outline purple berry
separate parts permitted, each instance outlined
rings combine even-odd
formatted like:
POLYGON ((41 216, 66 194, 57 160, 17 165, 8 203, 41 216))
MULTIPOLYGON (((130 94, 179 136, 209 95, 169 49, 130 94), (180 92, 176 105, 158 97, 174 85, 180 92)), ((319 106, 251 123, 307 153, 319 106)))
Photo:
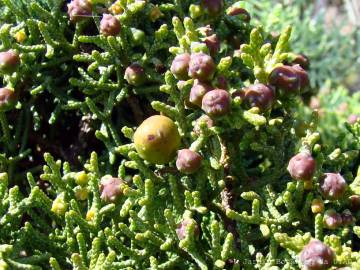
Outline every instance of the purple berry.
POLYGON ((105 36, 115 36, 119 34, 121 29, 120 21, 114 16, 110 14, 103 14, 102 21, 101 19, 100 26, 100 32, 105 36))
POLYGON ((325 173, 320 180, 320 189, 323 195, 326 199, 332 200, 336 200, 342 197, 344 194, 346 190, 347 186, 347 184, 345 180, 340 174, 332 173, 325 173))
MULTIPOLYGON (((186 231, 187 227, 191 224, 191 220, 189 219, 185 219, 177 226, 176 233, 179 239, 182 240, 186 237, 186 231)), ((200 235, 200 229, 197 223, 196 225, 195 223, 195 227, 194 234, 196 238, 200 235)))
POLYGON ((351 225, 355 220, 353 215, 352 214, 349 210, 345 210, 341 215, 342 221, 342 225, 345 226, 351 225))
POLYGON ((186 174, 190 174, 194 173, 200 168, 202 159, 203 159, 202 156, 195 152, 188 149, 183 149, 178 151, 178 156, 176 162, 176 166, 179 171, 186 174))
POLYGON ((244 89, 245 93, 245 97, 244 95, 245 100, 250 107, 258 107, 260 110, 265 111, 271 108, 275 100, 275 95, 273 89, 266 85, 262 84, 258 83, 260 84, 255 84, 248 87, 244 89))
POLYGON ((198 79, 199 81, 206 82, 210 81, 213 77, 215 72, 216 67, 214 62, 212 58, 208 55, 203 53, 195 53, 191 55, 189 66, 189 76, 194 79, 198 79))
POLYGON ((15 72, 20 63, 20 59, 18 54, 14 51, 12 50, 7 50, 9 51, 1 52, 0 53, 0 73, 5 73, 7 74, 15 72))
POLYGON ((170 70, 175 77, 179 80, 187 80, 189 75, 188 75, 190 59, 190 54, 186 53, 182 53, 184 54, 177 55, 174 59, 171 66, 170 70))
POLYGON ((201 117, 196 120, 195 125, 193 130, 196 134, 200 134, 201 132, 200 124, 204 122, 208 128, 210 128, 214 126, 214 122, 210 117, 206 115, 202 115, 201 117))
POLYGON ((296 64, 297 65, 293 65, 292 67, 295 71, 299 79, 300 83, 300 90, 302 91, 306 91, 308 88, 310 84, 310 83, 309 79, 308 74, 300 65, 296 64))
POLYGON ((137 63, 133 63, 128 67, 126 68, 124 77, 129 84, 135 86, 139 86, 145 83, 146 79, 145 71, 141 65, 137 63))
POLYGON ((333 264, 335 256, 334 252, 327 246, 320 241, 316 239, 312 239, 309 244, 304 247, 300 255, 300 260, 303 265, 305 270, 325 270, 330 268, 333 264))
POLYGON ((72 0, 68 5, 68 14, 69 16, 71 21, 76 23, 92 15, 92 5, 90 1, 86 0, 72 0))
POLYGON ((122 195, 121 184, 124 182, 120 179, 109 176, 105 176, 101 179, 100 184, 100 191, 101 195, 100 196, 103 201, 108 202, 114 202, 122 195))
POLYGON ((192 87, 190 92, 189 101, 193 104, 198 106, 201 107, 202 103, 203 96, 208 92, 212 90, 213 88, 209 85, 205 83, 200 82, 197 80, 195 80, 193 87, 192 87))
POLYGON ((296 155, 290 159, 287 169, 293 179, 300 180, 308 181, 311 180, 315 172, 316 168, 316 162, 312 156, 310 154, 301 152, 296 155))
POLYGON ((232 7, 228 10, 227 14, 230 16, 241 16, 242 20, 246 22, 250 22, 251 18, 250 14, 249 13, 246 9, 237 7, 232 7))
POLYGON ((358 195, 353 195, 349 197, 350 201, 351 209, 353 212, 356 212, 360 210, 360 196, 358 195))
POLYGON ((334 230, 340 227, 343 223, 342 216, 334 210, 332 209, 330 209, 325 212, 323 220, 324 224, 325 227, 329 229, 334 230))
POLYGON ((0 111, 7 111, 13 108, 16 102, 16 95, 15 91, 8 88, 0 88, 0 111))
POLYGON ((220 89, 215 89, 205 94, 202 101, 202 109, 210 116, 221 116, 226 114, 230 111, 231 103, 231 99, 229 94, 226 90, 220 89))
POLYGON ((293 68, 289 66, 279 66, 274 69, 269 76, 269 83, 274 86, 278 88, 282 89, 288 93, 297 93, 300 89, 300 81, 296 71, 293 68))
POLYGON ((201 0, 201 4, 203 8, 207 10, 208 14, 212 16, 216 16, 219 15, 222 11, 224 7, 224 1, 222 0, 201 0))
POLYGON ((296 64, 300 65, 303 69, 307 70, 309 68, 310 64, 309 58, 303 54, 298 54, 291 62, 292 65, 296 65, 296 64))
POLYGON ((210 53, 210 55, 214 56, 219 52, 220 48, 220 41, 216 34, 214 34, 205 38, 204 42, 208 48, 210 53))

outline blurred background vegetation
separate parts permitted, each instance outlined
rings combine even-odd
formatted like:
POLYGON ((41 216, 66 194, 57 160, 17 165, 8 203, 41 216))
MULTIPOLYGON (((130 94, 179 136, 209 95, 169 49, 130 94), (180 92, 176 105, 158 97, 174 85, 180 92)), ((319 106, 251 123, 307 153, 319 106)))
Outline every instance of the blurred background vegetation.
POLYGON ((308 102, 309 106, 300 110, 304 120, 309 118, 313 110, 317 110, 319 114, 319 128, 323 135, 322 140, 330 145, 342 148, 348 145, 353 140, 353 136, 349 130, 348 122, 353 122, 360 114, 360 16, 360 0, 354 0, 248 0, 247 7, 255 20, 262 25, 266 31, 272 30, 274 37, 289 24, 293 26, 291 45, 294 52, 305 54, 310 60, 311 65, 310 72, 312 91, 315 95, 308 102))

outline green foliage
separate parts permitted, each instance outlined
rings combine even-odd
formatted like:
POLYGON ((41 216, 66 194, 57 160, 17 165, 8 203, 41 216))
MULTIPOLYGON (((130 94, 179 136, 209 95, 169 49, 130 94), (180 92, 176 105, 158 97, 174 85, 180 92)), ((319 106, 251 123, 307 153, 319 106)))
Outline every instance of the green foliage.
POLYGON ((285 27, 289 25, 293 26, 293 31, 291 41, 291 48, 296 53, 303 53, 310 58, 311 65, 310 78, 314 87, 322 86, 329 78, 334 83, 340 84, 345 82, 347 78, 358 70, 359 66, 359 32, 356 27, 350 28, 350 21, 346 15, 342 15, 342 18, 334 17, 334 25, 330 25, 326 20, 327 10, 319 5, 316 5, 316 1, 301 0, 289 1, 278 1, 266 0, 260 1, 252 0, 246 2, 246 7, 250 12, 256 22, 262 24, 267 32, 271 32, 277 35, 285 27), (341 30, 347 28, 347 32, 341 30))
MULTIPOLYGON (((1 74, 3 84, 14 89, 19 96, 16 109, 0 113, 1 138, 0 211, 0 269, 291 269, 300 269, 299 254, 312 237, 321 240, 336 253, 335 267, 360 268, 358 210, 351 210, 354 221, 332 231, 323 227, 324 212, 312 212, 312 199, 322 199, 321 176, 328 172, 340 173, 346 180, 348 187, 344 196, 336 201, 324 200, 325 210, 334 209, 340 213, 350 209, 350 195, 359 195, 360 172, 359 153, 360 121, 346 127, 352 134, 336 129, 330 131, 325 125, 338 124, 328 112, 324 121, 319 121, 319 113, 305 112, 300 96, 275 89, 276 99, 269 110, 263 112, 250 104, 239 89, 257 83, 269 84, 268 74, 291 57, 290 43, 291 27, 282 27, 279 38, 271 39, 269 24, 262 27, 246 22, 243 16, 229 16, 225 11, 231 6, 243 7, 243 2, 225 1, 223 11, 217 16, 209 16, 205 0, 200 4, 196 1, 92 1, 93 15, 74 24, 70 22, 64 9, 65 1, 50 1, 0 0, 1 14, 0 51, 12 49, 20 53, 21 63, 19 70, 11 74, 1 74), (169 70, 174 56, 183 53, 209 52, 206 42, 207 31, 213 31, 221 41, 219 51, 212 56, 217 69, 211 85, 226 88, 229 97, 229 113, 212 119, 213 125, 197 120, 205 115, 203 110, 189 104, 189 94, 195 82, 194 78, 179 82, 169 70), (200 169, 192 174, 181 174, 174 159, 164 165, 154 165, 141 158, 134 145, 133 137, 139 124, 151 115, 161 113, 175 122, 181 136, 181 147, 199 153, 203 158, 200 169), (286 170, 290 158, 300 152, 311 154, 316 161, 316 171, 311 181, 295 181, 286 170), (120 35, 106 37, 99 34, 100 15, 110 9, 121 23, 120 35), (130 85, 124 77, 125 69, 135 62, 145 70, 146 79, 143 85, 130 85), (340 143, 333 146, 334 137, 340 143)), ((358 97, 348 98, 340 87, 329 103, 325 95, 322 106, 331 108, 340 97, 357 113, 358 97)))

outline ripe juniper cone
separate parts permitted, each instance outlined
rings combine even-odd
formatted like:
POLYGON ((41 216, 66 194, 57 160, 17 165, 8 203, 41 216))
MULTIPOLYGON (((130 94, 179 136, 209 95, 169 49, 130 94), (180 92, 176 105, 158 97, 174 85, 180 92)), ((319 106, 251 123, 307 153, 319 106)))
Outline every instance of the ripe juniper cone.
POLYGON ((290 64, 294 65, 299 64, 303 69, 308 70, 310 65, 310 62, 308 57, 303 54, 297 54, 299 55, 295 55, 293 59, 292 60, 291 62, 290 60, 290 64))
POLYGON ((325 211, 323 222, 324 222, 324 227, 333 230, 334 230, 338 228, 343 225, 343 223, 342 216, 334 210, 332 209, 325 211))
POLYGON ((335 257, 334 252, 327 246, 319 240, 313 238, 309 244, 304 247, 300 255, 300 260, 305 270, 323 270, 330 269, 333 264, 335 257))
POLYGON ((320 199, 314 199, 312 202, 311 208, 312 212, 312 213, 316 214, 317 213, 322 213, 324 210, 324 202, 320 199))
POLYGON ((201 165, 202 157, 201 155, 189 149, 183 149, 178 151, 178 156, 176 162, 176 166, 179 171, 186 174, 190 174, 194 173, 199 169, 201 165))
POLYGON ((9 51, 1 52, 0 53, 0 73, 4 73, 7 74, 12 73, 16 70, 20 63, 20 59, 18 54, 15 51, 11 50, 7 50, 9 51))
POLYGON ((7 111, 11 109, 15 106, 16 100, 16 94, 14 90, 7 88, 0 88, 0 111, 7 111))
POLYGON ((219 52, 220 48, 220 41, 216 34, 214 34, 205 38, 204 42, 208 48, 210 53, 210 55, 214 56, 219 52))
POLYGON ((300 65, 296 64, 297 65, 293 65, 292 67, 295 71, 299 79, 300 83, 300 89, 302 92, 306 92, 304 91, 308 90, 310 82, 309 79, 308 74, 300 65))
POLYGON ((358 195, 352 195, 352 197, 351 195, 349 199, 350 201, 350 206, 352 211, 356 213, 356 212, 360 210, 360 196, 358 195))
POLYGON ((206 82, 210 81, 213 77, 215 72, 216 67, 214 62, 212 58, 208 55, 203 53, 193 53, 190 60, 189 67, 189 76, 194 79, 198 79, 199 81, 206 82))
POLYGON ((271 108, 275 100, 275 95, 273 89, 272 90, 269 86, 262 84, 254 84, 244 89, 245 95, 244 97, 247 104, 251 107, 258 107, 260 110, 265 111, 271 108))
MULTIPOLYGON (((185 219, 179 224, 178 225, 176 231, 176 233, 179 239, 182 240, 185 238, 186 234, 187 227, 193 222, 189 219, 185 219)), ((195 223, 194 234, 195 238, 199 237, 200 233, 200 229, 197 223, 195 223)))
POLYGON ((92 5, 90 1, 88 0, 72 0, 68 5, 68 14, 71 21, 75 23, 85 19, 90 16, 92 15, 92 5))
POLYGON ((169 118, 165 116, 159 115, 148 117, 139 127, 138 127, 134 135, 134 141, 135 147, 140 156, 144 159, 151 163, 158 164, 165 164, 170 162, 174 157, 180 145, 181 139, 177 127, 173 121, 169 118))
POLYGON ((345 210, 341 215, 342 221, 342 225, 345 226, 351 225, 355 220, 354 216, 352 214, 349 210, 345 210))
POLYGON ((113 202, 115 202, 122 194, 121 185, 123 182, 121 179, 112 177, 112 176, 107 175, 102 178, 100 182, 100 186, 99 189, 101 194, 100 196, 102 200, 108 203, 113 202))
POLYGON ((178 55, 175 57, 173 61, 170 69, 173 75, 179 80, 187 80, 189 75, 188 75, 190 59, 190 54, 186 53, 184 53, 179 55, 178 55))
POLYGON ((193 104, 199 106, 197 107, 201 107, 202 103, 202 100, 205 94, 213 89, 211 86, 205 83, 203 83, 197 80, 195 80, 194 83, 193 87, 192 87, 190 92, 189 101, 193 104))
POLYGON ((215 16, 219 15, 222 11, 224 7, 224 1, 222 0, 201 0, 201 4, 203 8, 207 11, 209 15, 214 16, 215 16))
POLYGON ((121 26, 119 20, 114 16, 110 14, 103 14, 103 17, 100 23, 100 33, 106 36, 115 36, 119 34, 121 29, 121 26))
POLYGON ((326 173, 321 177, 320 182, 320 189, 324 197, 330 200, 336 200, 341 198, 344 194, 346 190, 347 186, 347 184, 345 180, 340 174, 334 173, 326 173))
POLYGON ((202 100, 202 110, 207 114, 210 116, 222 116, 226 114, 230 111, 231 105, 231 98, 229 94, 226 90, 220 89, 215 89, 205 94, 205 95, 202 100))
POLYGON ((246 22, 250 22, 251 18, 250 14, 249 13, 246 9, 238 7, 233 7, 235 6, 231 7, 230 7, 227 13, 228 15, 233 16, 241 16, 242 20, 246 22))
POLYGON ((124 77, 129 84, 135 86, 139 86, 145 83, 146 79, 146 75, 144 70, 142 66, 141 65, 137 63, 133 63, 128 67, 126 68, 124 77))
POLYGON ((201 133, 201 129, 200 127, 201 123, 203 123, 209 128, 213 127, 214 125, 214 121, 207 115, 202 115, 201 117, 196 120, 193 131, 197 134, 199 135, 201 133))
POLYGON ((296 71, 291 67, 289 66, 280 66, 278 67, 277 67, 270 73, 269 78, 269 83, 274 86, 278 88, 282 89, 287 93, 297 93, 299 92, 301 83, 296 71))
POLYGON ((296 155, 290 159, 287 169, 293 179, 298 180, 302 180, 307 181, 311 180, 315 172, 316 168, 316 162, 314 158, 308 153, 301 152, 296 155))

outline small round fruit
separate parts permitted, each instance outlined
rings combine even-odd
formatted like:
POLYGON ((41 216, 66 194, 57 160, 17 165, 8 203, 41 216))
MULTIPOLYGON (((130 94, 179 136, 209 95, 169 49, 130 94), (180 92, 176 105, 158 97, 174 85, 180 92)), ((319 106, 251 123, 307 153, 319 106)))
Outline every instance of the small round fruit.
POLYGON ((347 184, 345 180, 340 174, 332 173, 326 173, 321 177, 320 182, 320 189, 322 193, 323 196, 327 199, 332 200, 336 200, 342 197, 344 194, 346 190, 347 186, 347 184))
POLYGON ((222 116, 226 114, 230 111, 231 105, 231 98, 229 94, 226 90, 220 89, 216 89, 210 91, 206 93, 202 100, 202 108, 204 112, 210 116, 222 116))
POLYGON ((176 162, 176 166, 179 171, 185 174, 190 174, 194 173, 200 168, 202 160, 203 159, 201 155, 196 152, 193 151, 188 149, 183 149, 178 151, 178 156, 176 162))
POLYGON ((265 111, 271 108, 275 100, 275 95, 273 89, 266 85, 259 83, 260 84, 255 84, 248 87, 244 89, 245 93, 245 97, 244 97, 247 104, 251 107, 258 107, 260 110, 265 111))
POLYGON ((86 0, 72 0, 68 5, 68 14, 71 21, 75 23, 85 19, 90 16, 92 15, 92 5, 90 1, 86 0))
POLYGON ((246 9, 237 7, 232 7, 228 10, 227 14, 230 16, 241 16, 242 20, 246 22, 250 22, 251 18, 250 14, 249 13, 246 9))
POLYGON ((133 63, 128 67, 126 68, 124 77, 127 82, 131 85, 135 86, 139 86, 145 83, 146 79, 145 71, 141 65, 137 63, 133 63))
POLYGON ((324 204, 322 200, 318 199, 315 199, 312 201, 311 208, 312 213, 316 214, 318 213, 322 213, 324 210, 324 204))
POLYGON ((354 216, 352 214, 349 210, 345 210, 341 215, 342 221, 342 225, 345 226, 351 225, 355 220, 354 216))
POLYGON ((189 76, 194 79, 198 79, 199 81, 206 82, 210 81, 213 77, 215 72, 216 67, 214 62, 212 58, 208 55, 203 53, 193 53, 191 56, 189 66, 189 76))
POLYGON ((350 203, 351 209, 353 212, 356 212, 360 210, 360 196, 358 195, 353 195, 348 199, 350 199, 350 203))
POLYGON ((193 104, 199 106, 200 108, 202 104, 202 100, 205 94, 213 89, 211 86, 205 83, 203 83, 197 80, 195 80, 193 87, 192 87, 190 92, 189 101, 193 104))
POLYGON ((121 25, 119 20, 114 16, 110 14, 103 14, 102 21, 101 19, 100 26, 100 33, 104 35, 105 36, 115 36, 119 34, 121 29, 121 25))
POLYGON ((333 264, 335 257, 334 253, 327 245, 316 239, 312 239, 309 244, 304 247, 300 255, 300 260, 305 270, 323 270, 330 269, 333 264))
POLYGON ((338 228, 343 225, 342 216, 334 210, 332 209, 330 209, 325 212, 323 220, 324 224, 325 227, 329 229, 334 230, 338 228))
POLYGON ((310 83, 309 79, 308 74, 300 65, 297 64, 292 66, 293 70, 295 70, 296 73, 299 79, 300 83, 300 90, 304 92, 309 88, 310 83))
POLYGON ((140 156, 144 159, 151 163, 158 164, 165 164, 170 162, 174 157, 179 147, 181 142, 181 138, 178 131, 177 127, 173 121, 169 118, 165 116, 160 115, 156 115, 148 118, 138 127, 134 135, 134 139, 135 147, 140 156))
MULTIPOLYGON (((178 225, 176 231, 176 233, 179 239, 182 240, 186 237, 186 233, 187 227, 193 222, 189 219, 185 219, 179 224, 178 225)), ((194 232, 194 236, 197 238, 200 234, 200 229, 197 223, 196 222, 194 232)))
POLYGON ((119 178, 115 178, 109 175, 103 176, 100 182, 100 193, 101 193, 100 197, 103 201, 108 203, 111 202, 116 202, 122 194, 121 185, 123 184, 123 180, 119 178))
POLYGON ((11 73, 15 72, 20 63, 20 59, 18 54, 15 51, 11 50, 7 50, 9 51, 1 52, 0 53, 0 73, 10 74, 11 73))
POLYGON ((205 38, 204 42, 208 48, 210 53, 210 55, 214 56, 215 55, 219 52, 220 48, 220 41, 216 34, 214 34, 205 38))
POLYGON ((190 54, 186 53, 182 53, 184 54, 177 55, 174 59, 171 66, 170 70, 173 75, 179 80, 186 80, 188 79, 188 75, 190 59, 190 54))
POLYGON ((308 57, 303 54, 298 54, 291 62, 291 64, 299 64, 302 68, 306 70, 308 69, 310 65, 310 61, 308 57))
POLYGON ((17 98, 16 99, 16 94, 14 90, 7 88, 0 88, 0 111, 7 111, 11 109, 15 106, 17 98))
POLYGON ((222 11, 224 7, 224 1, 222 0, 201 0, 201 6, 205 9, 207 10, 208 14, 212 16, 216 16, 220 14, 222 11))
POLYGON ((288 93, 297 93, 300 89, 300 81, 298 76, 296 72, 292 67, 288 66, 280 66, 275 68, 274 68, 270 75, 269 76, 269 83, 274 86, 283 90, 288 93))
POLYGON ((201 129, 200 127, 202 123, 206 123, 204 124, 209 128, 210 128, 214 126, 214 121, 207 115, 202 115, 201 117, 196 120, 195 125, 193 131, 197 134, 199 135, 201 133, 201 129))
POLYGON ((298 180, 302 180, 307 181, 311 180, 315 172, 316 168, 316 162, 314 158, 308 153, 301 152, 296 155, 290 159, 287 169, 293 179, 298 180))

